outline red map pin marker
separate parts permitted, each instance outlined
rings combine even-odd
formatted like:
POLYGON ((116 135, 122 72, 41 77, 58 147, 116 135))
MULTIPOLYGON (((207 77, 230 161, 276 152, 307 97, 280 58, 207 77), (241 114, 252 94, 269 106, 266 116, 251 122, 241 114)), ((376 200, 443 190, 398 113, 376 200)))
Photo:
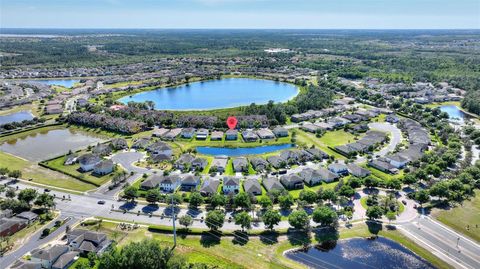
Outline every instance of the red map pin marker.
POLYGON ((233 116, 231 116, 227 118, 227 124, 229 128, 229 129, 233 129, 235 128, 237 124, 237 119, 233 116))

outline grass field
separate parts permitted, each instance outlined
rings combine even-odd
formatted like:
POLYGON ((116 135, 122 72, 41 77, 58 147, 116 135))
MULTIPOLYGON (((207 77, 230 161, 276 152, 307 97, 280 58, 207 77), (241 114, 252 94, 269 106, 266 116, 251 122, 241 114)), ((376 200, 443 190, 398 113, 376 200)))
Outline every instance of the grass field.
POLYGON ((460 205, 448 210, 434 209, 432 212, 432 216, 438 220, 454 229, 459 232, 466 235, 480 243, 480 192, 478 189, 475 193, 475 197, 468 201, 466 201, 461 205, 460 205), (467 225, 470 225, 469 229, 467 229, 467 225))
MULTIPOLYGON (((419 246, 413 241, 396 230, 389 230, 384 227, 368 227, 364 224, 357 224, 350 228, 342 228, 338 234, 332 233, 320 233, 307 236, 303 234, 291 233, 287 235, 275 235, 249 236, 247 240, 239 237, 227 236, 219 237, 208 232, 201 235, 191 235, 181 234, 177 239, 177 246, 175 250, 186 257, 190 263, 205 263, 218 266, 218 268, 307 268, 302 265, 284 257, 283 252, 290 249, 300 247, 305 243, 314 244, 326 240, 346 239, 356 237, 368 237, 374 233, 394 240, 408 248, 429 261, 438 268, 451 268, 428 251, 419 246)), ((168 233, 149 232, 146 228, 140 228, 134 231, 128 232, 117 230, 115 225, 104 220, 100 227, 92 226, 88 228, 106 232, 111 237, 115 234, 120 246, 145 239, 154 239, 159 240, 162 246, 172 246, 173 240, 172 235, 168 233)))
POLYGON ((88 191, 96 187, 93 185, 82 182, 72 177, 38 166, 38 165, 25 160, 3 152, 0 152, 0 167, 6 167, 12 170, 18 170, 22 171, 22 178, 27 179, 31 179, 32 182, 49 185, 55 187, 69 189, 79 191, 88 191))
POLYGON ((113 173, 101 176, 96 176, 89 172, 83 173, 78 171, 81 166, 78 164, 68 165, 64 165, 65 160, 65 156, 62 156, 55 159, 48 161, 42 163, 54 170, 59 171, 76 178, 80 178, 95 185, 99 186, 105 183, 111 179, 113 175, 113 173))
POLYGON ((34 116, 38 117, 40 113, 40 112, 37 105, 34 103, 30 104, 27 104, 13 107, 13 108, 8 109, 4 110, 0 110, 0 116, 22 111, 30 111, 34 116))
MULTIPOLYGON (((328 148, 329 145, 328 145, 324 143, 325 137, 323 141, 318 138, 313 134, 305 132, 301 130, 297 130, 297 134, 296 138, 297 140, 297 144, 302 145, 309 147, 312 146, 312 145, 328 154, 331 156, 333 156, 337 159, 342 159, 340 160, 346 159, 344 156, 328 148)), ((326 139, 326 140, 330 142, 331 138, 326 139)))

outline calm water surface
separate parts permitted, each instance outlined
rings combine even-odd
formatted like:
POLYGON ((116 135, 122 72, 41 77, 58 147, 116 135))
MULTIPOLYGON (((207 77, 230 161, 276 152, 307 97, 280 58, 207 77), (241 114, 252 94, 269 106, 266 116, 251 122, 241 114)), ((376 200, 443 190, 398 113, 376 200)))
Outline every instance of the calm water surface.
POLYGON ((17 139, 10 140, 0 145, 0 150, 20 157, 32 161, 39 161, 44 160, 64 154, 70 150, 76 150, 98 142, 102 142, 102 139, 84 134, 85 133, 77 132, 67 129, 56 129, 58 130, 53 130, 37 132, 17 139))
POLYGON ((323 244, 316 247, 309 248, 307 251, 293 251, 285 253, 286 257, 306 265, 312 268, 320 268, 369 269, 373 268, 392 269, 403 269, 407 268, 424 269, 435 269, 432 265, 408 249, 393 241, 385 238, 380 237, 375 240, 369 240, 361 238, 356 238, 345 240, 340 240, 336 242, 323 244))
POLYGON ((20 122, 24 120, 30 120, 34 118, 34 117, 30 111, 21 111, 17 112, 1 116, 0 117, 0 125, 13 122, 20 122))
POLYGON ((252 155, 268 153, 281 150, 288 149, 294 146, 291 144, 282 144, 280 145, 275 145, 263 146, 243 148, 242 147, 238 148, 216 147, 197 147, 196 150, 199 153, 207 155, 220 155, 233 156, 252 155))
POLYGON ((80 81, 81 80, 69 79, 53 79, 51 80, 33 80, 30 82, 36 82, 43 83, 49 85, 64 86, 62 87, 70 88, 76 83, 80 81))
POLYGON ((443 105, 439 107, 442 112, 446 112, 449 116, 450 120, 463 122, 467 117, 468 119, 468 115, 466 114, 457 107, 458 106, 452 105, 443 105))
POLYGON ((298 94, 299 91, 297 87, 291 84, 267 80, 240 78, 232 78, 228 79, 214 80, 200 82, 196 82, 176 87, 156 89, 157 90, 143 92, 122 98, 118 100, 126 104, 130 101, 140 102, 149 101, 154 101, 156 109, 165 110, 202 110, 233 107, 245 105, 250 105, 251 103, 262 104, 266 104, 270 100, 277 102, 284 102, 291 99, 298 94))

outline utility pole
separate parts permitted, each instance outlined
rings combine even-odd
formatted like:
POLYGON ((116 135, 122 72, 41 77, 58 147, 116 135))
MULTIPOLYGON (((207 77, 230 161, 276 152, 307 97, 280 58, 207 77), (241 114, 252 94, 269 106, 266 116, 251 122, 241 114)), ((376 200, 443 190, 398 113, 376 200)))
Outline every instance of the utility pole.
POLYGON ((175 208, 174 201, 174 197, 172 194, 171 204, 172 202, 172 218, 173 232, 174 240, 174 244, 172 248, 172 250, 175 249, 176 245, 176 240, 177 234, 176 236, 176 231, 175 220, 176 222, 175 215, 175 208))

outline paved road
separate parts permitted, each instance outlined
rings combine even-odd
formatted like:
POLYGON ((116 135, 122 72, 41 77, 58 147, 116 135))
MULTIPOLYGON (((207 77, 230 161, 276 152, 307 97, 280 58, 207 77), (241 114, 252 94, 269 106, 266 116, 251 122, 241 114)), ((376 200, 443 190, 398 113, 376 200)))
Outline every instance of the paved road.
POLYGON ((431 218, 423 216, 414 221, 400 226, 399 229, 413 240, 432 252, 434 254, 451 264, 456 268, 471 268, 473 269, 480 268, 480 246, 479 244, 448 228, 431 218))
POLYGON ((375 155, 384 156, 391 152, 395 150, 396 146, 402 141, 402 135, 401 130, 394 125, 386 122, 374 122, 368 124, 369 128, 374 130, 378 130, 383 132, 387 132, 391 133, 390 141, 388 145, 384 147, 377 152, 375 152, 375 155))
POLYGON ((129 172, 134 171, 132 172, 139 173, 150 173, 153 171, 152 170, 145 168, 140 167, 133 165, 137 161, 145 159, 146 155, 144 152, 129 151, 127 152, 121 152, 116 154, 112 156, 111 160, 115 163, 119 164, 129 172))
MULTIPOLYGON (((64 233, 67 225, 73 226, 72 225, 79 220, 75 217, 71 218, 63 225, 48 236, 42 239, 41 240, 40 236, 42 232, 42 228, 33 234, 29 240, 16 250, 1 258, 0 259, 0 268, 6 268, 13 263, 17 259, 22 257, 33 250, 42 246, 53 240, 64 233)), ((67 217, 63 214, 55 220, 59 220, 67 217)), ((49 228, 53 227, 55 221, 54 221, 48 225, 49 228)))
MULTIPOLYGON (((462 237, 450 229, 445 227, 437 222, 423 217, 420 221, 421 229, 418 229, 417 220, 409 207, 413 207, 413 201, 408 202, 406 212, 399 217, 397 227, 415 241, 420 243, 430 250, 436 255, 448 262, 459 268, 480 268, 480 256, 480 245, 467 240, 462 237), (455 249, 456 241, 458 237, 462 238, 459 243, 461 253, 455 249)), ((71 198, 71 200, 56 199, 56 208, 62 212, 62 216, 70 216, 77 219, 81 219, 92 216, 96 216, 132 222, 151 224, 171 225, 171 219, 165 216, 171 215, 171 209, 162 204, 157 207, 141 204, 132 204, 121 201, 117 201, 110 197, 102 197, 106 202, 105 206, 97 204, 99 198, 94 195, 81 195, 67 194, 57 191, 50 192, 58 197, 66 196, 71 198), (145 214, 151 212, 155 215, 151 217, 145 214), (143 214, 137 215, 138 210, 143 214), (124 208, 128 213, 123 213, 124 208), (112 205, 115 210, 112 212, 112 205), (123 211, 115 211, 119 209, 123 211)), ((183 215, 187 213, 194 216, 195 220, 192 227, 197 228, 207 228, 206 224, 201 219, 205 211, 196 212, 185 208, 177 209, 178 216, 183 215)), ((226 221, 222 229, 232 230, 239 229, 233 222, 226 221)), ((288 221, 281 221, 277 228, 289 228, 288 221)), ((263 230, 264 226, 261 223, 252 227, 253 230, 263 230)), ((22 183, 17 183, 20 189, 27 188, 33 187, 22 183)), ((362 219, 364 215, 354 215, 354 220, 362 219)), ((231 216, 229 212, 227 218, 231 216)), ((42 188, 38 188, 40 192, 42 188)))

